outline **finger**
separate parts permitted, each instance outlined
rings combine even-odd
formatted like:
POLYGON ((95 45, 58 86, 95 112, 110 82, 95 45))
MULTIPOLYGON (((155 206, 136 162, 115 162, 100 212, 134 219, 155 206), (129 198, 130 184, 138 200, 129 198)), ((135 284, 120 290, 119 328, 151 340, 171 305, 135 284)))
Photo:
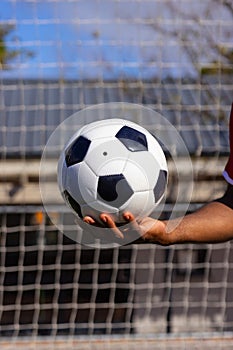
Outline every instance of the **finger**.
POLYGON ((101 213, 100 218, 108 228, 110 228, 116 236, 117 237, 123 239, 124 239, 124 235, 123 234, 117 227, 114 221, 111 217, 111 216, 106 214, 102 214, 101 213))
POLYGON ((130 212, 125 212, 124 214, 123 212, 123 217, 126 221, 131 222, 133 222, 135 220, 134 215, 130 212))
POLYGON ((124 219, 129 223, 130 223, 131 229, 132 229, 139 232, 140 235, 141 230, 134 216, 131 212, 125 212, 123 215, 124 219))
POLYGON ((95 220, 91 217, 89 216, 85 216, 83 219, 84 222, 91 225, 95 225, 96 224, 95 220))
POLYGON ((114 221, 109 214, 102 213, 101 215, 100 213, 100 218, 103 223, 108 227, 111 228, 115 228, 116 226, 114 221))

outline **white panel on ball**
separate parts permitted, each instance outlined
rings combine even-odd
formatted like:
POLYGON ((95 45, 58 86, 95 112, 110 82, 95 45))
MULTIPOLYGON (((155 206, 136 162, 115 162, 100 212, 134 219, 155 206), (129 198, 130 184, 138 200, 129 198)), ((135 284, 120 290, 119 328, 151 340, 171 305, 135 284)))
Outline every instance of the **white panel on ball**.
POLYGON ((67 169, 68 174, 67 177, 67 189, 74 199, 80 204, 91 202, 96 199, 97 189, 97 184, 98 178, 86 163, 82 161, 82 163, 72 166, 67 169))
POLYGON ((85 159, 85 161, 90 167, 96 175, 105 175, 116 174, 121 173, 125 165, 125 163, 128 157, 128 150, 124 146, 119 140, 115 139, 106 140, 101 138, 97 140, 92 141, 89 151, 85 159), (103 172, 106 171, 106 173, 103 172))
POLYGON ((101 138, 107 138, 114 137, 118 131, 120 127, 124 125, 122 121, 119 119, 109 119, 109 123, 107 124, 106 125, 105 120, 99 121, 89 124, 89 128, 87 127, 82 134, 83 135, 91 140, 93 140, 101 138))
MULTIPOLYGON (((135 185, 134 187, 135 191, 148 189, 147 190, 153 189, 157 180, 160 168, 160 165, 154 155, 147 151, 143 151, 145 152, 134 152, 129 155, 129 158, 127 162, 126 169, 132 163, 133 163, 138 167, 136 168, 141 168, 145 177, 146 177, 146 186, 145 184, 143 188, 143 183, 138 183, 137 180, 137 172, 135 168, 134 179, 135 185)), ((129 173, 130 175, 130 170, 129 173)))
POLYGON ((96 201, 86 204, 82 205, 81 208, 81 209, 83 216, 90 216, 100 223, 102 223, 100 219, 99 220, 99 215, 104 212, 104 213, 108 213, 112 215, 114 219, 118 220, 119 212, 118 208, 115 208, 103 202, 96 200, 96 201))

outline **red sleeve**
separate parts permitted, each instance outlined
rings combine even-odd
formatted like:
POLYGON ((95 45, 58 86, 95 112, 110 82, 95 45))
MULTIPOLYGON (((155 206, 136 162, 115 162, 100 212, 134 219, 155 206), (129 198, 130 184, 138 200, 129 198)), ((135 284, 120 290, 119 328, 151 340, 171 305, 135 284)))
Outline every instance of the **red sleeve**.
POLYGON ((230 154, 229 159, 224 170, 223 175, 227 182, 233 185, 233 103, 232 105, 230 117, 229 135, 230 139, 230 154))

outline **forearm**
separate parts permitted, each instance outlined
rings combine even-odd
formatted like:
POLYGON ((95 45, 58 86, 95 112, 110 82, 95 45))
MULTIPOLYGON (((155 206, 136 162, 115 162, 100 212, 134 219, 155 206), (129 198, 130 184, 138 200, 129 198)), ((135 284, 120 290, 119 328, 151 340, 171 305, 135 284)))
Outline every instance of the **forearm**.
POLYGON ((140 223, 140 227, 144 241, 158 244, 166 246, 166 245, 186 243, 213 243, 224 242, 233 239, 233 210, 225 204, 218 202, 212 202, 207 204, 200 209, 183 217, 172 220, 164 221, 155 220, 151 218, 146 218, 140 223))
POLYGON ((227 206, 221 203, 217 202, 212 202, 202 207, 202 208, 191 214, 187 215, 182 219, 174 220, 170 222, 169 221, 165 222, 165 230, 164 234, 166 238, 164 240, 167 244, 184 243, 188 242, 199 243, 215 243, 227 241, 233 238, 233 210, 227 206))

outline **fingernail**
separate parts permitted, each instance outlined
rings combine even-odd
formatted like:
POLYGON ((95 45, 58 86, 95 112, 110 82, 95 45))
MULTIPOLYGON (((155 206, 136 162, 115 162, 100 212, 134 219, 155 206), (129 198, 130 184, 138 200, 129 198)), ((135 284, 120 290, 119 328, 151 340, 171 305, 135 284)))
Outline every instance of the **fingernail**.
POLYGON ((102 217, 102 221, 106 223, 107 222, 107 218, 108 217, 104 216, 102 217))

